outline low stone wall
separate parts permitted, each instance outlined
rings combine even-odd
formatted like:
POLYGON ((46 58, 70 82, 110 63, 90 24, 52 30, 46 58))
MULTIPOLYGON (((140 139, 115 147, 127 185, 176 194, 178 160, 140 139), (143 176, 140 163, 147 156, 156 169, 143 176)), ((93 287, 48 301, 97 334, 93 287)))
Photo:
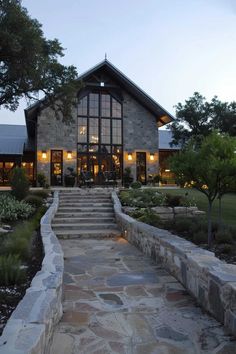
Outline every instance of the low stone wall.
POLYGON ((41 220, 41 233, 45 256, 44 257, 41 270, 36 274, 31 283, 31 285, 27 290, 25 295, 16 308, 9 319, 0 339, 0 354, 46 354, 49 350, 50 342, 55 324, 58 322, 62 315, 62 284, 64 265, 62 250, 57 238, 51 228, 51 222, 58 208, 59 201, 58 196, 58 192, 54 192, 53 202, 41 220))
POLYGON ((170 232, 139 222, 122 212, 121 205, 117 194, 113 191, 112 196, 117 223, 121 229, 124 237, 132 244, 138 247, 142 252, 156 260, 161 261, 164 267, 183 284, 188 291, 194 296, 202 307, 209 312, 229 330, 234 335, 236 335, 236 265, 226 264, 214 256, 214 253, 204 250, 188 241, 170 233, 170 232))

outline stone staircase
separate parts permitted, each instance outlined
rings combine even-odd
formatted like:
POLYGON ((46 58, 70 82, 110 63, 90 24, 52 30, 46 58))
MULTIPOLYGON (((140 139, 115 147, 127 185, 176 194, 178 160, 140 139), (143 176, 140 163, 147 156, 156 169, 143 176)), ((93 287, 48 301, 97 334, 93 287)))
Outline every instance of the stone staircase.
POLYGON ((115 221, 115 217, 111 197, 111 191, 102 189, 96 192, 96 189, 78 190, 72 190, 61 191, 59 195, 59 207, 52 223, 52 227, 58 238, 90 238, 88 237, 97 238, 114 237, 120 235, 120 232, 115 221))

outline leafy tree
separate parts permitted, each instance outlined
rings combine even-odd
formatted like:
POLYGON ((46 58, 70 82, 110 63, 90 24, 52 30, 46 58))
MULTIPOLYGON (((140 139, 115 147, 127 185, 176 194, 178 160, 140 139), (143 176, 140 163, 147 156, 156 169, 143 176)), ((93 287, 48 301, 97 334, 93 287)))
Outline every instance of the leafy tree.
POLYGON ((202 143, 199 147, 195 142, 191 141, 182 152, 170 158, 170 163, 171 169, 175 174, 179 183, 190 185, 205 195, 208 200, 208 244, 210 248, 212 244, 212 205, 215 199, 218 197, 221 203, 221 198, 225 193, 229 192, 233 185, 236 173, 236 156, 234 152, 236 147, 235 138, 231 138, 214 132, 207 137, 203 139, 202 143))
POLYGON ((182 146, 186 145, 189 140, 193 138, 197 143, 201 143, 202 139, 210 134, 213 129, 217 130, 220 132, 227 133, 232 136, 236 135, 236 102, 226 103, 228 102, 222 102, 215 96, 209 103, 200 93, 196 92, 183 104, 179 103, 175 106, 176 110, 176 120, 172 123, 171 128, 173 135, 172 145, 180 144, 182 146))
POLYGON ((17 199, 20 200, 24 199, 27 195, 29 191, 29 182, 26 176, 24 168, 16 167, 12 170, 10 181, 12 191, 12 195, 17 199))
POLYGON ((45 95, 48 101, 52 104, 58 115, 62 114, 64 119, 69 119, 76 89, 79 85, 77 78, 76 68, 73 66, 65 66, 59 63, 58 59, 64 55, 62 46, 57 39, 47 40, 44 36, 41 25, 36 19, 32 19, 25 8, 21 4, 21 0, 0 0, 0 100, 0 106, 15 111, 19 105, 19 101, 23 96, 31 102, 38 100, 40 93, 45 95), (55 96, 60 98, 60 103, 55 100, 55 96))

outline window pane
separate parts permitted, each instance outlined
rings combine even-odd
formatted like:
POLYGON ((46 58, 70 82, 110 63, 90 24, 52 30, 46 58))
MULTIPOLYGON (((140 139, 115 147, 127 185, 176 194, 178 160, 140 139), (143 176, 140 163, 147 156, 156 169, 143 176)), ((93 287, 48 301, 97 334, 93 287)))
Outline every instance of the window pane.
POLYGON ((101 158, 101 170, 102 172, 111 171, 111 155, 102 155, 101 158))
POLYGON ((78 158, 78 165, 77 163, 78 169, 78 175, 80 175, 82 171, 87 171, 87 156, 85 155, 79 155, 78 158))
POLYGON ((98 152, 99 148, 99 146, 97 145, 89 145, 89 152, 98 152))
POLYGON ((101 116, 105 117, 109 117, 111 116, 110 105, 110 95, 106 94, 102 94, 101 97, 101 116))
POLYGON ((121 155, 119 154, 113 154, 112 157, 112 169, 115 173, 116 171, 116 178, 119 179, 121 178, 121 155))
POLYGON ((122 146, 113 146, 112 149, 112 153, 115 154, 122 154, 122 146))
POLYGON ((78 142, 82 143, 86 143, 87 141, 87 118, 78 117, 78 142))
POLYGON ((89 115, 92 116, 98 116, 99 114, 99 94, 91 93, 89 95, 89 115))
POLYGON ((121 105, 116 99, 112 98, 112 117, 119 118, 121 118, 121 105))
POLYGON ((121 136, 122 136, 121 133, 121 120, 117 120, 113 119, 112 122, 112 140, 113 144, 121 144, 121 139, 122 141, 121 136))
POLYGON ((106 154, 110 154, 111 152, 111 146, 107 145, 102 145, 101 148, 101 153, 106 154))
POLYGON ((89 118, 89 143, 98 143, 99 139, 98 132, 98 119, 96 118, 89 118))
POLYGON ((87 145, 85 144, 78 144, 78 152, 87 152, 87 145))
POLYGON ((51 160, 52 158, 52 163, 61 163, 62 161, 62 151, 58 151, 54 150, 52 151, 51 160))
POLYGON ((110 119, 101 119, 101 143, 105 144, 109 144, 111 143, 110 139, 111 141, 110 132, 110 119))
POLYGON ((83 98, 79 100, 78 107, 78 115, 87 115, 87 96, 83 97, 83 98))

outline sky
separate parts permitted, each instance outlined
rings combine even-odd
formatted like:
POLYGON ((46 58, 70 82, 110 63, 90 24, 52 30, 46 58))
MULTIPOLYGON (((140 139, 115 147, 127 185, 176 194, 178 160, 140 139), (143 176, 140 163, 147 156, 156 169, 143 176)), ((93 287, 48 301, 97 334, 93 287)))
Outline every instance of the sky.
MULTIPOLYGON (((49 39, 58 38, 65 50, 65 55, 60 62, 66 65, 76 65, 79 75, 104 59, 106 52, 108 60, 132 80, 166 109, 174 115, 175 111, 174 105, 187 99, 197 90, 209 100, 216 94, 222 101, 232 101, 236 99, 236 0, 95 0, 86 1, 82 0, 23 0, 22 5, 26 7, 31 17, 36 18, 42 24, 45 37, 49 39)), ((0 124, 24 124, 24 110, 27 106, 26 101, 22 100, 17 111, 11 112, 0 108, 0 124)))

